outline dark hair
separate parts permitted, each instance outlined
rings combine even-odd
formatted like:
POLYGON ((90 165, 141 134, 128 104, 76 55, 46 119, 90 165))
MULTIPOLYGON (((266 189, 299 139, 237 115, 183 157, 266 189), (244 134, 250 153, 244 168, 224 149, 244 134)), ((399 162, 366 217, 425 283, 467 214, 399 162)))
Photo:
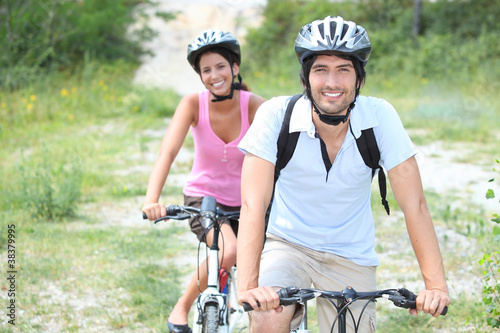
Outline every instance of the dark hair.
POLYGON ((329 55, 334 55, 340 58, 351 61, 354 67, 356 75, 356 89, 355 98, 359 95, 360 87, 364 82, 366 78, 366 74, 363 63, 355 57, 344 53, 334 52, 330 52, 326 53, 316 53, 311 55, 304 59, 302 65, 300 75, 301 82, 304 87, 304 92, 310 101, 313 101, 311 89, 309 79, 309 75, 312 67, 318 55, 322 54, 329 55))
MULTIPOLYGON (((236 63, 240 65, 238 58, 236 54, 224 48, 220 47, 215 47, 206 50, 198 55, 195 61, 195 71, 199 74, 201 74, 200 63, 201 56, 206 53, 210 53, 210 52, 219 54, 220 55, 226 59, 229 63, 230 64, 236 63)), ((242 82, 241 83, 241 90, 250 91, 250 90, 246 83, 242 82)))

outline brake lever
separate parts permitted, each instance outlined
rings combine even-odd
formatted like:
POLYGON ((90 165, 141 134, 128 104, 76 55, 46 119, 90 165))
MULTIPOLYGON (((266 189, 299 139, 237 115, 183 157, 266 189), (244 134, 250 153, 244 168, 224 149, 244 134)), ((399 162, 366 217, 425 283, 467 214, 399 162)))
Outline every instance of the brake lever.
POLYGON ((185 214, 168 215, 160 218, 154 221, 154 225, 155 224, 162 221, 169 219, 182 220, 190 218, 191 216, 190 214, 184 213, 185 214))

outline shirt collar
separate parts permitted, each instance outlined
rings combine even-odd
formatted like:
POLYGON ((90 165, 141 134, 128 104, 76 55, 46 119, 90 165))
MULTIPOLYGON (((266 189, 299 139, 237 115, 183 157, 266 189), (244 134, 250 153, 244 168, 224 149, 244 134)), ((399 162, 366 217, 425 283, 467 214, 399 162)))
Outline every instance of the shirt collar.
POLYGON ((294 107, 290 120, 290 125, 289 129, 290 133, 295 132, 306 132, 310 138, 314 138, 316 132, 314 124, 312 120, 312 114, 311 103, 304 94, 297 102, 294 107))

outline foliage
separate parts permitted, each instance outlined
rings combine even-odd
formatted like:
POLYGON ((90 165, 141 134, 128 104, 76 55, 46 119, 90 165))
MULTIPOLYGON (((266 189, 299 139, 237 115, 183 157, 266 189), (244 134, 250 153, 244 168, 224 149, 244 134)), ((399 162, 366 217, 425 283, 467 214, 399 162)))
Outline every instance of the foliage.
POLYGON ((7 141, 14 140, 20 135, 16 130, 25 126, 30 126, 30 131, 22 132, 26 135, 34 133, 35 129, 48 123, 52 125, 65 127, 78 126, 83 123, 92 122, 101 117, 109 118, 137 113, 144 114, 154 117, 167 117, 172 115, 179 100, 179 96, 171 91, 161 91, 134 86, 131 81, 136 66, 121 60, 104 63, 88 60, 72 69, 52 72, 48 75, 39 75, 23 87, 14 91, 0 90, 0 138, 7 141))
MULTIPOLYGON (((180 98, 174 92, 135 86, 132 82, 135 66, 123 61, 108 61, 104 63, 89 60, 72 68, 41 75, 16 91, 0 90, 0 170, 0 216, 3 222, 0 231, 6 236, 6 225, 15 224, 19 236, 17 257, 20 267, 18 303, 22 305, 22 314, 16 324, 21 332, 61 331, 72 332, 93 330, 163 331, 168 315, 182 291, 179 281, 193 267, 173 266, 170 258, 187 249, 195 253, 191 245, 178 235, 190 232, 186 223, 181 228, 166 224, 153 226, 139 218, 140 208, 137 203, 139 196, 144 196, 149 172, 167 124, 164 118, 171 117, 180 98), (56 318, 53 322, 47 316, 56 318)), ((183 191, 173 185, 161 195, 167 202, 180 203, 183 191)))
MULTIPOLYGON (((0 211, 11 215, 18 211, 30 213, 40 219, 66 220, 75 213, 82 201, 103 200, 102 195, 126 197, 144 194, 146 179, 139 177, 119 177, 115 175, 103 175, 103 170, 115 170, 117 160, 108 157, 126 149, 131 149, 130 155, 144 152, 151 139, 139 133, 136 128, 165 128, 167 124, 157 119, 172 116, 180 97, 172 92, 134 86, 131 79, 134 67, 119 61, 100 65, 94 62, 89 62, 79 68, 39 76, 27 86, 14 91, 0 90, 0 139, 2 146, 0 153, 0 166, 3 176, 0 180, 0 211)), ((117 162, 126 163, 130 167, 144 163, 143 159, 128 157, 117 162)))
POLYGON ((81 195, 81 191, 82 171, 77 161, 70 161, 66 162, 58 161, 45 147, 40 157, 23 158, 23 162, 19 167, 19 173, 18 182, 15 186, 13 192, 15 200, 12 204, 15 207, 28 211, 32 217, 41 220, 57 220, 69 217, 74 216, 76 207, 81 195))
POLYGON ((450 1, 446 0, 439 0, 426 3, 423 7, 422 23, 425 35, 437 35, 452 31, 454 36, 456 36, 458 40, 463 39, 474 39, 479 37, 485 31, 500 31, 500 23, 498 19, 500 13, 500 2, 497 0, 450 1))
MULTIPOLYGON (((17 88, 28 83, 41 70, 59 69, 83 61, 85 56, 101 60, 123 59, 137 62, 140 56, 149 52, 142 44, 155 36, 155 31, 145 25, 136 24, 132 30, 131 25, 144 16, 147 9, 154 8, 155 4, 148 0, 96 0, 74 1, 52 0, 25 0, 21 1, 5 0, 0 3, 0 40, 4 46, 3 50, 0 54, 0 87, 17 88)), ((157 15, 168 20, 172 15, 160 11, 157 15)))
POLYGON ((372 55, 367 65, 368 77, 381 74, 387 77, 395 76, 424 78, 448 82, 455 82, 459 80, 492 85, 491 91, 500 87, 499 77, 500 46, 496 41, 500 39, 500 23, 496 19, 500 14, 500 0, 487 1, 481 0, 484 6, 478 7, 478 1, 424 1, 422 12, 422 34, 416 38, 412 35, 413 1, 375 0, 333 2, 326 0, 314 0, 310 1, 290 0, 282 1, 270 0, 265 8, 262 26, 251 30, 246 37, 247 41, 245 48, 249 54, 250 66, 254 72, 272 71, 276 67, 281 69, 281 73, 291 77, 298 77, 298 72, 287 70, 297 63, 293 49, 294 40, 303 25, 317 19, 322 19, 327 16, 340 16, 358 23, 367 29, 372 43, 372 55))
POLYGON ((384 98, 395 105, 407 128, 427 128, 433 132, 427 137, 427 142, 435 140, 492 142, 496 140, 490 129, 500 126, 500 110, 496 97, 500 88, 500 44, 496 42, 500 37, 499 21, 490 18, 500 9, 500 0, 495 0, 482 7, 477 7, 474 1, 424 1, 422 8, 422 27, 420 36, 412 36, 413 1, 373 0, 332 2, 327 0, 287 0, 283 1, 269 0, 264 11, 264 19, 260 27, 249 30, 243 49, 246 67, 250 70, 245 78, 256 92, 267 98, 279 95, 291 95, 302 91, 299 78, 300 65, 293 49, 295 38, 303 25, 317 19, 322 19, 328 15, 338 15, 358 23, 367 29, 372 45, 372 53, 366 67, 367 80, 360 93, 384 98))
MULTIPOLYGON (((485 267, 483 274, 484 281, 483 290, 483 302, 486 306, 485 313, 486 311, 486 320, 488 325, 494 328, 500 328, 500 252, 496 251, 500 244, 500 219, 499 214, 494 214, 492 221, 498 225, 493 226, 492 234, 494 251, 485 253, 479 263, 485 267)), ((495 194, 493 190, 489 189, 486 195, 486 199, 495 199, 495 194)), ((500 164, 499 160, 495 161, 500 164)))

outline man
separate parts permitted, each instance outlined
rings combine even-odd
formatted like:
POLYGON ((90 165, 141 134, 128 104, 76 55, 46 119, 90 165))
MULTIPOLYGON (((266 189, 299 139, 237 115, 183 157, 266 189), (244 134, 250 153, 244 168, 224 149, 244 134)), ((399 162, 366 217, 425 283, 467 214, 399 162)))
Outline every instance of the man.
MULTIPOLYGON (((372 171, 363 161, 355 142, 365 128, 373 128, 381 156, 380 162, 387 171, 395 198, 404 214, 408 231, 425 283, 425 289, 418 294, 416 310, 409 310, 415 316, 419 310, 437 317, 450 302, 439 246, 423 191, 414 149, 394 108, 385 100, 357 95, 365 79, 364 66, 371 52, 371 44, 364 28, 340 17, 329 17, 304 26, 295 41, 295 51, 302 65, 301 78, 306 94, 295 104, 290 121, 290 132, 301 132, 292 159, 281 172, 275 187, 264 249, 262 245, 265 230, 265 214, 273 192, 274 168, 277 150, 276 144, 289 97, 274 98, 261 106, 251 127, 239 146, 246 154, 242 169, 242 205, 237 248, 239 302, 247 302, 255 309, 250 316, 251 332, 288 332, 300 322, 302 308, 292 306, 280 307, 276 290, 290 285, 340 291, 349 285, 358 291, 376 290, 375 272, 379 262, 374 249, 375 232, 370 200, 372 171)), ((318 299, 317 308, 320 332, 329 331, 336 312, 333 306, 323 299, 318 299)), ((360 332, 375 332, 375 305, 371 302, 362 316, 360 332)), ((356 319, 365 304, 356 301, 351 308, 356 319)), ((354 330, 352 322, 348 315, 348 329, 354 330)))

